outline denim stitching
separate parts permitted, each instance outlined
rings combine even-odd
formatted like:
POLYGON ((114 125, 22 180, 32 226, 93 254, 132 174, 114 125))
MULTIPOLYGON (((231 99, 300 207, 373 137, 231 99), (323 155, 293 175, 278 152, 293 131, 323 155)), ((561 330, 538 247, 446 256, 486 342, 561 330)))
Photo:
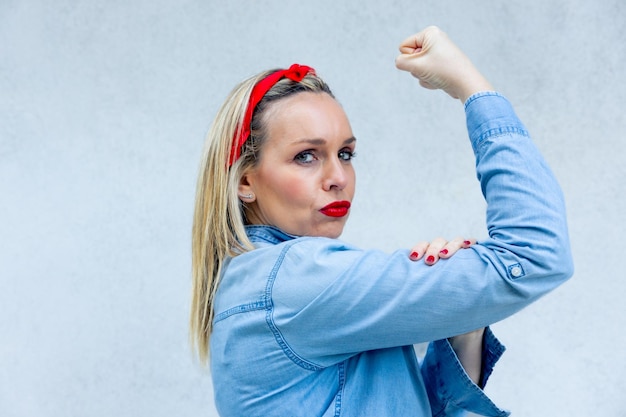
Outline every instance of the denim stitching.
POLYGON ((480 134, 479 137, 473 140, 473 146, 476 151, 481 151, 484 146, 487 142, 487 139, 493 138, 510 134, 517 134, 524 137, 530 137, 529 133, 524 129, 519 127, 513 126, 504 126, 490 129, 480 134))
POLYGON ((337 364, 338 372, 338 380, 339 384, 338 393, 336 397, 335 404, 335 417, 339 417, 341 413, 342 398, 345 382, 345 365, 344 367, 345 362, 337 364))
POLYGON ((296 242, 294 241, 283 248, 271 272, 267 283, 265 297, 266 321, 274 336, 277 342, 287 357, 297 365, 307 370, 316 371, 323 369, 324 368, 306 360, 297 355, 291 348, 285 340, 282 334, 274 322, 273 317, 273 310, 272 291, 274 282, 278 271, 285 257, 287 252, 296 242))
POLYGON ((214 321, 216 323, 229 317, 235 314, 243 313, 256 310, 263 310, 266 306, 265 300, 239 305, 229 309, 217 315, 214 321))
POLYGON ((505 98, 503 95, 495 91, 482 91, 484 92, 480 92, 476 93, 468 98, 464 104, 464 109, 466 110, 472 102, 479 99, 483 97, 493 96, 505 98))

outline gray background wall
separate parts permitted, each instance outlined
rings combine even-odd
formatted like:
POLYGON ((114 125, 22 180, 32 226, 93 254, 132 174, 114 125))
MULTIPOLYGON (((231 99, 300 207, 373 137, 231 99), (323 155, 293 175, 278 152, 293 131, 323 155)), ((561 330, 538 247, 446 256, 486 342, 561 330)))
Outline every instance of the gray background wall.
POLYGON ((210 376, 193 361, 186 338, 190 283, 190 230, 196 173, 204 135, 219 105, 235 83, 259 70, 298 62, 312 65, 331 84, 350 117, 359 142, 357 197, 344 239, 366 246, 390 250, 441 235, 485 237, 483 204, 473 170, 473 158, 465 136, 462 106, 442 93, 422 90, 413 78, 393 68, 398 44, 407 36, 432 23, 440 26, 463 48, 495 86, 511 100, 559 178, 567 199, 576 270, 575 278, 522 313, 493 326, 508 348, 487 389, 496 402, 519 416, 625 416, 625 314, 626 280, 623 259, 625 193, 626 7, 621 0, 596 2, 531 0, 512 2, 447 1, 319 1, 315 2, 249 1, 31 1, 0 0, 0 416, 214 416, 210 376))

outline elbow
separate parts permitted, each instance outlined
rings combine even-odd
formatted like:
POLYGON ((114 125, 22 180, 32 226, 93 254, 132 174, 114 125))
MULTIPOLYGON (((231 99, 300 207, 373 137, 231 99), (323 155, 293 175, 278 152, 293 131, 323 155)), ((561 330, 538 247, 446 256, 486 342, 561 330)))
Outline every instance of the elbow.
POLYGON ((566 227, 563 232, 555 238, 550 241, 549 247, 546 246, 544 250, 546 252, 543 258, 543 268, 548 274, 553 275, 558 282, 565 282, 573 276, 574 272, 574 264, 566 227))
POLYGON ((573 276, 574 272, 574 264, 570 249, 567 243, 565 250, 561 251, 557 255, 555 260, 551 266, 554 274, 558 276, 560 282, 564 282, 568 280, 573 276))
POLYGON ((570 247, 569 246, 569 242, 567 242, 567 253, 563 255, 563 262, 562 273, 564 277, 564 281, 570 278, 574 275, 575 266, 574 268, 574 263, 570 247))
POLYGON ((551 282, 551 287, 556 287, 562 284, 571 278, 574 273, 574 266, 572 258, 568 253, 555 257, 551 260, 542 264, 537 268, 539 277, 543 277, 544 280, 551 282))
MULTIPOLYGON (((537 254, 538 269, 551 277, 557 285, 566 281, 572 277, 574 273, 574 264, 570 244, 567 222, 564 209, 555 210, 550 221, 546 221, 542 226, 536 226, 530 236, 529 244, 533 251, 527 254, 530 260, 534 258, 533 254, 537 254)), ((551 213, 547 209, 544 213, 551 213)))
POLYGON ((511 284, 518 289, 530 289, 528 296, 533 297, 550 291, 570 279, 575 271, 567 233, 559 235, 553 234, 544 234, 530 241, 510 243, 505 243, 499 239, 492 239, 483 243, 498 260, 496 264, 500 265, 502 276, 506 276, 511 284), (531 288, 527 288, 526 284, 531 284, 531 288))
POLYGON ((572 277, 574 273, 574 264, 568 239, 561 239, 556 241, 552 241, 550 245, 543 246, 524 254, 522 264, 529 264, 529 269, 535 277, 546 284, 545 290, 549 291, 564 283, 572 277))
POLYGON ((535 251, 531 254, 526 253, 522 255, 518 253, 505 252, 500 255, 500 261, 504 263, 504 269, 503 273, 512 291, 524 304, 532 302, 561 286, 573 276, 574 270, 573 261, 568 249, 553 251, 535 251))

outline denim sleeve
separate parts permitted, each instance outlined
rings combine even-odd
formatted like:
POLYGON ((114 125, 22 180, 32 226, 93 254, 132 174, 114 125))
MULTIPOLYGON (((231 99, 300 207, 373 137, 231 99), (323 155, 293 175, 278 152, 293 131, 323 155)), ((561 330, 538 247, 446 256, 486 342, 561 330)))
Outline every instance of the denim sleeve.
POLYGON ((529 296, 534 300, 574 274, 565 211, 564 198, 555 177, 529 136, 525 128, 517 118, 508 100, 494 92, 484 92, 473 95, 466 102, 467 128, 476 158, 476 170, 487 205, 487 222, 489 238, 476 247, 479 256, 502 276, 515 283, 515 290, 529 296))
POLYGON ((573 272, 563 197, 558 183, 507 100, 496 93, 478 93, 466 101, 467 128, 476 159, 476 173, 487 204, 487 229, 490 237, 432 266, 409 260, 407 249, 389 254, 374 250, 363 250, 334 239, 318 238, 301 238, 288 243, 272 270, 266 293, 272 304, 268 322, 289 348, 297 355, 321 366, 336 363, 358 352, 443 339, 493 324, 517 312, 567 280, 573 272))
POLYGON ((432 411, 434 417, 449 416, 464 416, 466 411, 486 416, 501 417, 508 416, 509 412, 500 409, 488 398, 482 390, 492 372, 493 368, 505 349, 488 327, 484 336, 481 381, 478 387, 467 375, 447 339, 440 340, 430 343, 425 357, 421 365, 421 370, 427 391, 432 411))

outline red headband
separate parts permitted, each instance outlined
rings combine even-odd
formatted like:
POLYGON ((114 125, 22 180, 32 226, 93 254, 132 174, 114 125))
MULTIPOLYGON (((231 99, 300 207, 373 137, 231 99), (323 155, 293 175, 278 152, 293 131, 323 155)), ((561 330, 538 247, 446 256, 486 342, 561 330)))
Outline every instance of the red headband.
POLYGON ((253 87, 246 112, 240 129, 237 130, 233 141, 228 164, 229 168, 240 156, 242 147, 250 134, 250 125, 254 110, 259 102, 262 100, 265 95, 277 82, 283 78, 287 78, 296 82, 300 82, 308 73, 315 74, 315 70, 310 67, 297 64, 293 64, 289 69, 276 71, 267 76, 261 80, 253 87))

